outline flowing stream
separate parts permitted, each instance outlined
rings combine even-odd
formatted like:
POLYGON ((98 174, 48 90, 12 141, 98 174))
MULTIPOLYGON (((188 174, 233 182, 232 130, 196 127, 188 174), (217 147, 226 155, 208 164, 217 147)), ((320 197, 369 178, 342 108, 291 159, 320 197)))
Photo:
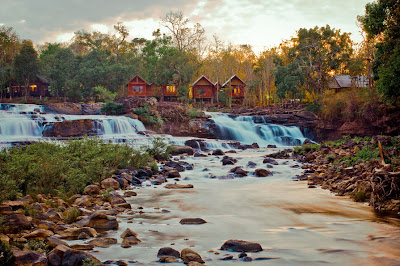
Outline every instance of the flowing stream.
MULTIPOLYGON (((194 184, 194 189, 172 190, 165 189, 164 185, 154 186, 149 183, 134 189, 139 196, 126 199, 137 213, 133 214, 122 213, 118 215, 120 230, 107 232, 107 237, 117 238, 119 243, 107 248, 95 248, 92 254, 101 260, 122 260, 133 262, 137 261, 136 265, 158 265, 156 256, 159 248, 168 246, 178 250, 189 247, 200 254, 208 265, 241 265, 246 263, 238 259, 239 253, 218 250, 227 239, 240 239, 260 243, 264 250, 258 253, 247 253, 252 258, 265 260, 253 260, 252 265, 400 265, 400 233, 398 220, 377 217, 371 208, 363 204, 353 202, 346 197, 335 197, 327 191, 319 189, 308 189, 306 183, 293 181, 302 171, 298 162, 291 160, 277 160, 279 164, 272 166, 273 177, 257 178, 253 173, 254 169, 247 165, 250 161, 256 164, 256 168, 267 168, 263 161, 264 155, 280 150, 261 148, 244 150, 228 154, 239 161, 234 165, 222 166, 221 158, 216 156, 200 157, 189 156, 181 159, 194 165, 194 169, 181 173, 180 184, 194 184), (120 235, 126 228, 130 228, 137 233, 141 243, 128 249, 122 248, 120 235), (249 177, 233 178, 228 171, 235 166, 241 166, 249 172, 249 177), (180 218, 196 218, 204 218, 208 223, 200 225, 179 225, 180 218), (233 255, 233 261, 220 260, 228 255, 233 255)), ((51 122, 86 118, 98 120, 100 136, 107 139, 129 139, 147 144, 149 138, 138 134, 146 129, 140 121, 124 117, 96 116, 77 116, 57 114, 45 114, 45 108, 37 105, 4 105, 0 106, 0 143, 9 143, 14 141, 41 140, 44 127, 51 122)), ((226 115, 210 113, 220 131, 220 138, 240 141, 245 144, 257 143, 262 147, 272 144, 279 146, 299 144, 306 139, 298 128, 255 123, 250 117, 232 118, 226 115)), ((231 149, 227 141, 206 140, 208 148, 231 149)), ((176 138, 169 136, 170 140, 177 144, 183 144, 188 138, 176 138)), ((85 243, 81 240, 69 243, 85 243)), ((169 265, 184 265, 181 263, 172 263, 169 265)))
POLYGON ((209 112, 206 114, 211 115, 211 119, 216 123, 216 134, 218 138, 228 140, 236 140, 242 143, 247 144, 257 143, 260 146, 274 145, 283 146, 292 146, 301 145, 306 139, 298 127, 294 126, 287 126, 271 124, 266 123, 263 117, 260 117, 262 123, 255 123, 254 118, 249 116, 243 116, 233 117, 227 114, 221 113, 213 113, 209 112))

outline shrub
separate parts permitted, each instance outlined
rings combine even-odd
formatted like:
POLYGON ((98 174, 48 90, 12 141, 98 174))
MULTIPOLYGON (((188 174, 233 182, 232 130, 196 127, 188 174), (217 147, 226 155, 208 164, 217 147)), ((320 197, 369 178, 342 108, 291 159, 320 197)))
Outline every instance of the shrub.
POLYGON ((161 117, 160 117, 155 113, 152 110, 150 105, 146 103, 141 107, 135 108, 134 112, 138 115, 141 121, 146 125, 161 125, 164 123, 161 117))
POLYGON ((90 93, 92 97, 95 101, 112 101, 116 98, 117 94, 118 93, 114 93, 106 89, 105 87, 101 86, 96 86, 92 88, 90 93))
POLYGON ((122 103, 108 102, 106 104, 105 103, 101 109, 101 112, 106 114, 107 115, 120 115, 125 113, 126 112, 125 107, 122 103))
POLYGON ((191 108, 187 110, 186 114, 190 119, 194 119, 198 117, 200 117, 204 114, 203 113, 200 109, 195 108, 191 108))
POLYGON ((140 168, 144 168, 155 160, 148 154, 125 145, 115 145, 110 143, 106 143, 98 139, 84 139, 82 140, 71 140, 62 144, 39 142, 23 147, 17 147, 4 150, 0 152, 0 202, 3 200, 13 198, 20 192, 24 194, 49 194, 58 195, 62 193, 70 195, 83 192, 84 187, 95 182, 101 182, 102 180, 111 176, 115 170, 131 167, 140 168))
POLYGON ((160 137, 153 137, 151 143, 151 145, 148 145, 144 146, 144 151, 148 154, 154 157, 160 156, 166 159, 170 156, 169 155, 172 151, 172 146, 170 143, 166 142, 164 138, 160 137))
POLYGON ((75 207, 73 207, 65 210, 62 214, 64 220, 67 224, 71 224, 77 221, 78 216, 79 218, 80 213, 79 209, 75 207))

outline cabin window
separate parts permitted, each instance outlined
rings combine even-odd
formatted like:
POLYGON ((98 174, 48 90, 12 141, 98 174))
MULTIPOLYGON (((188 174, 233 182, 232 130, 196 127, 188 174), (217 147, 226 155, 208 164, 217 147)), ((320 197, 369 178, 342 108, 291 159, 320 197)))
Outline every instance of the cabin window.
POLYGON ((135 92, 143 92, 143 86, 132 86, 132 91, 135 92))
POLYGON ((168 93, 175 93, 176 91, 176 87, 174 86, 167 86, 166 88, 168 93))
POLYGON ((38 91, 37 90, 37 85, 33 85, 29 86, 32 92, 38 91))
POLYGON ((239 94, 240 92, 240 88, 234 88, 234 94, 239 94))

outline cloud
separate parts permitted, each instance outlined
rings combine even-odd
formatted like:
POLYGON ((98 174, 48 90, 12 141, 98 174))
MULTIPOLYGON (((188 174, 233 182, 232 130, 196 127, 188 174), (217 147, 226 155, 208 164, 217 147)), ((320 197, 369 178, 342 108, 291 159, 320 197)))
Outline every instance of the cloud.
POLYGON ((357 38, 356 16, 364 13, 364 5, 371 0, 337 0, 333 2, 329 0, 197 0, 190 1, 184 0, 82 0, 55 1, 51 0, 0 0, 0 16, 4 25, 14 27, 23 39, 31 39, 36 43, 46 41, 53 42, 57 40, 64 40, 80 29, 105 31, 112 31, 112 26, 117 22, 124 22, 133 37, 152 38, 151 33, 158 28, 160 28, 159 19, 171 10, 175 11, 180 10, 194 22, 200 23, 206 30, 208 37, 217 34, 221 39, 237 44, 250 44, 259 51, 265 46, 272 46, 279 45, 281 41, 292 37, 299 28, 306 28, 329 25, 344 32, 353 32, 352 38, 357 38))
POLYGON ((43 0, 1 0, 0 7, 0 16, 6 25, 14 27, 16 31, 20 34, 21 38, 31 39, 35 42, 65 33, 82 29, 90 30, 90 25, 95 24, 99 24, 112 25, 119 21, 128 21, 152 18, 158 19, 170 10, 175 10, 190 11, 193 5, 184 0, 148 0, 144 1, 136 0, 71 0, 65 1, 43 0), (25 19, 26 23, 21 24, 17 22, 25 19))

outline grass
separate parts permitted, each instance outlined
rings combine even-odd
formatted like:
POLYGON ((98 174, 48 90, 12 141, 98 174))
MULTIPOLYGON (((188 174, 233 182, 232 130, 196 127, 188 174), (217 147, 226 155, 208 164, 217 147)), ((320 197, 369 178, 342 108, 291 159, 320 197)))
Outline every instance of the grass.
POLYGON ((303 155, 311 151, 313 151, 320 150, 321 146, 318 144, 306 144, 302 146, 298 146, 294 147, 294 153, 296 154, 303 155))
POLYGON ((65 210, 62 214, 62 216, 64 220, 67 224, 71 224, 77 221, 78 216, 79 218, 80 213, 79 209, 75 207, 73 207, 65 210))

